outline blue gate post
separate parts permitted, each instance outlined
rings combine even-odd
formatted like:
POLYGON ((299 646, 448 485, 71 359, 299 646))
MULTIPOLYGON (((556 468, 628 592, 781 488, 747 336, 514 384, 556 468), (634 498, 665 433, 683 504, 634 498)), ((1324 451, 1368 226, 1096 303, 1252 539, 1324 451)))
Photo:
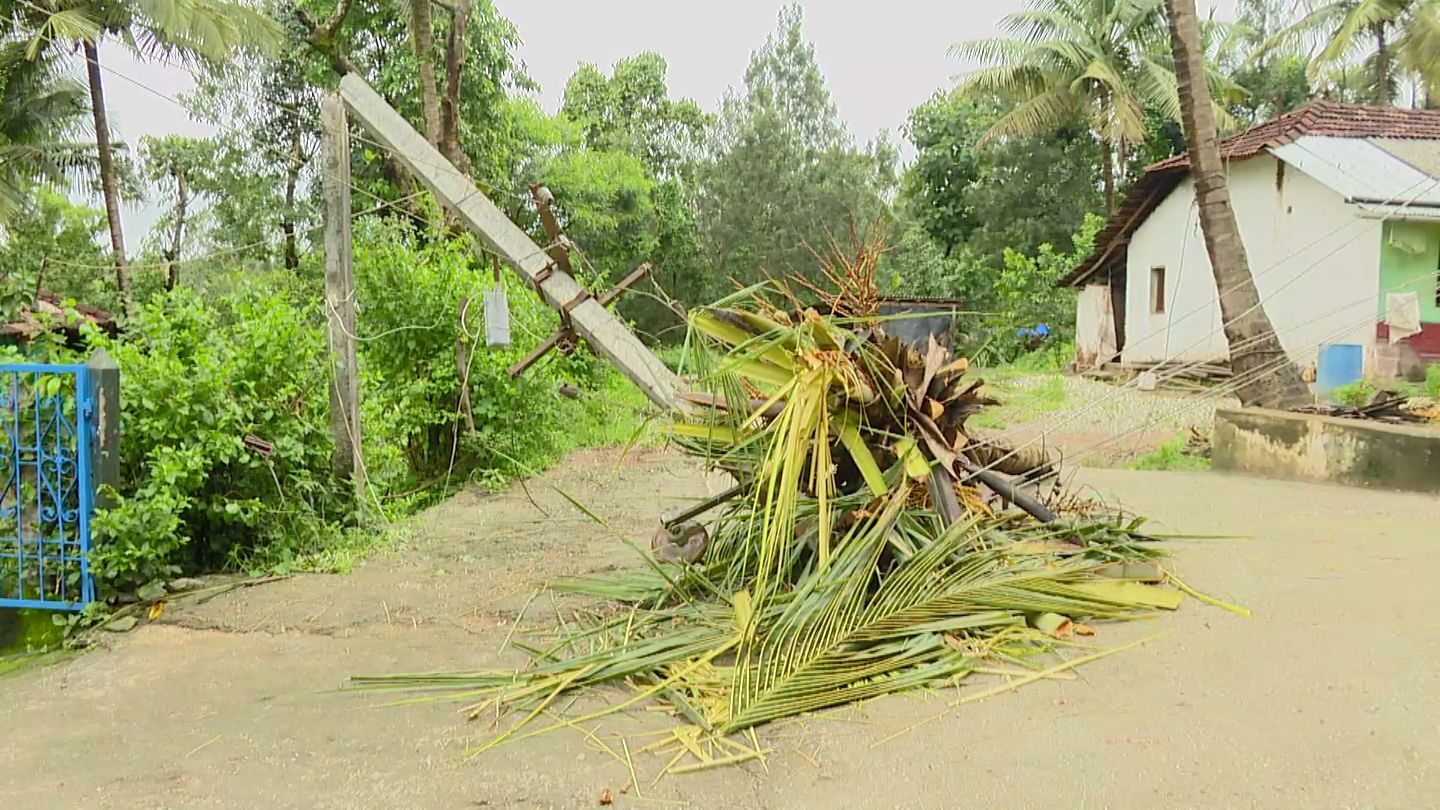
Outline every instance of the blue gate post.
MULTIPOLYGON (((106 508, 114 504, 109 492, 120 486, 120 368, 112 357, 102 348, 95 352, 86 363, 89 378, 88 405, 92 410, 93 422, 90 462, 92 490, 95 494, 94 508, 106 508)), ((93 572, 86 561, 85 602, 96 600, 93 572)))

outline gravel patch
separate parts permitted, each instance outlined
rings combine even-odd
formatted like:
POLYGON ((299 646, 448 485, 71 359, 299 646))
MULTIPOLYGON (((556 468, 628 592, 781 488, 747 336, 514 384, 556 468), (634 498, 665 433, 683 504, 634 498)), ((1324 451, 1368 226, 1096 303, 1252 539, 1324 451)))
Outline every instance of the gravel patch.
POLYGON ((994 384, 995 394, 1002 402, 1000 414, 1003 425, 996 433, 1013 442, 1026 442, 1042 438, 1047 445, 1057 448, 1072 461, 1103 465, 1127 461, 1192 428, 1208 435, 1216 408, 1238 406, 1235 396, 1211 390, 1206 392, 1140 391, 1132 385, 1113 384, 1076 376, 1042 374, 1011 377, 994 384), (1064 396, 1058 408, 1038 410, 1036 400, 1042 391, 1053 390, 1057 378, 1063 385, 1064 396))

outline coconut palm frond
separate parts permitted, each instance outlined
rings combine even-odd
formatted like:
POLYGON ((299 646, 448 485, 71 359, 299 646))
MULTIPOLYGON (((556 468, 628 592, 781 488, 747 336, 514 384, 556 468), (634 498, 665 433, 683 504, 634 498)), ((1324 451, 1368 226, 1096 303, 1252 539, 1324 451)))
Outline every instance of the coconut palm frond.
POLYGON ((1419 78, 1430 99, 1440 99, 1440 3, 1430 1, 1415 4, 1408 18, 1403 32, 1395 43, 1400 64, 1404 70, 1419 78))
POLYGON ((71 140, 88 133, 87 94, 83 85, 63 72, 63 57, 47 49, 34 59, 28 58, 29 43, 16 40, 0 44, 0 171, 4 188, 0 202, 0 222, 9 217, 28 196, 36 183, 47 182, 63 184, 85 165, 71 140))
POLYGON ((1174 72, 1168 63, 1147 59, 1140 60, 1135 83, 1137 92, 1147 105, 1157 110, 1168 120, 1179 120, 1181 112, 1177 80, 1174 72))
POLYGON ((1000 26, 1010 37, 968 41, 952 48, 952 54, 980 63, 981 67, 961 78, 957 90, 973 97, 997 98, 1006 101, 1010 114, 999 119, 1005 126, 990 130, 989 139, 1011 135, 1043 135, 1083 122, 1108 143, 1135 143, 1144 139, 1143 121, 1135 113, 1137 105, 1149 105, 1178 120, 1178 102, 1163 91, 1167 83, 1153 75, 1154 71, 1168 69, 1164 60, 1146 63, 1145 52, 1167 42, 1162 0, 1038 0, 1028 8, 1005 17, 1000 26), (1071 103, 1079 95, 1087 101, 1071 103))
POLYGON ((26 45, 26 57, 33 60, 39 57, 42 50, 52 43, 65 43, 81 41, 94 41, 100 37, 103 32, 103 21, 92 7, 78 7, 59 10, 47 17, 36 27, 26 45))
POLYGON ((1369 51, 1375 31, 1396 22, 1405 12, 1410 4, 1409 0, 1359 0, 1359 2, 1343 2, 1343 13, 1334 29, 1329 32, 1327 41, 1316 56, 1316 62, 1320 64, 1337 61, 1359 52, 1369 51))
POLYGON ((967 419, 993 403, 967 366, 934 341, 919 349, 889 336, 874 293, 874 274, 883 243, 868 237, 848 252, 834 246, 821 275, 828 284, 770 281, 691 313, 685 367, 695 370, 694 409, 678 416, 672 432, 681 448, 740 482, 736 495, 709 524, 700 558, 678 563, 657 554, 641 568, 556 582, 554 590, 607 601, 588 621, 515 644, 532 659, 522 670, 357 678, 359 688, 415 693, 409 700, 461 700, 469 713, 514 711, 518 719, 471 753, 625 710, 642 702, 660 702, 687 725, 676 735, 709 745, 781 718, 969 677, 987 660, 1022 661, 1047 654, 1076 623, 1128 619, 1179 605, 1179 592, 1140 582, 1111 579, 1139 567, 1141 580, 1159 551, 1135 521, 1077 505, 1064 516, 1008 509, 990 485, 955 482, 991 449, 966 433, 967 419), (632 696, 585 715, 537 724, 565 694, 605 684, 631 683, 632 696))
POLYGON ((1043 135, 1052 132, 1083 115, 1084 96, 1077 96, 1068 86, 1054 89, 1028 99, 1016 105, 999 117, 981 139, 982 145, 996 138, 1043 135))

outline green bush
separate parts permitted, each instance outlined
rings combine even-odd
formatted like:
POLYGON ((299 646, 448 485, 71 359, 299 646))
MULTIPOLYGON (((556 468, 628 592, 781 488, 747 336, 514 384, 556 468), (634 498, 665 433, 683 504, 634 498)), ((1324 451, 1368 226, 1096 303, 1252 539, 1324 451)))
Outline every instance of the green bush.
POLYGON ((95 345, 107 349, 121 368, 121 480, 112 507, 98 512, 94 522, 97 546, 93 560, 103 591, 111 592, 185 573, 230 566, 263 548, 272 551, 324 531, 351 508, 331 480, 328 408, 328 359, 315 305, 285 292, 248 285, 230 297, 210 304, 183 290, 154 299, 131 319, 123 339, 95 338, 95 345), (246 445, 246 436, 256 436, 272 448, 268 457, 246 445))
MULTIPOLYGON (((363 543, 353 492, 333 479, 329 397, 331 373, 318 268, 307 264, 298 272, 234 273, 215 280, 208 297, 188 288, 154 295, 113 339, 91 330, 89 348, 107 350, 121 368, 121 477, 106 509, 96 511, 92 561, 104 599, 182 574, 222 570, 288 570, 338 556, 349 559, 363 543)), ((491 271, 465 238, 422 242, 404 223, 368 219, 357 222, 356 275, 364 457, 370 484, 365 509, 381 508, 395 518, 472 480, 492 487, 545 467, 576 447, 627 443, 635 436, 646 404, 638 390, 580 346, 569 355, 554 351, 516 380, 507 369, 557 326, 556 315, 510 273, 505 272, 513 346, 485 347, 482 292, 494 286, 491 271), (461 375, 467 371, 473 433, 460 407, 461 375), (469 355, 467 370, 457 364, 457 344, 469 355), (568 383, 574 396, 561 396, 561 383, 568 383)), ((61 362, 81 359, 56 332, 44 331, 28 349, 26 359, 61 362)))
POLYGON ((1436 397, 1440 397, 1440 364, 1431 364, 1427 367, 1425 381, 1425 387, 1429 396, 1436 397))
POLYGON ((476 259, 468 238, 420 243, 402 223, 368 218, 357 223, 355 262, 360 306, 359 320, 366 456, 372 479, 383 488, 474 477, 491 486, 547 465, 577 444, 575 438, 592 413, 600 417, 592 400, 575 401, 559 395, 560 384, 567 382, 593 394, 612 372, 581 347, 569 356, 553 351, 518 378, 510 378, 508 368, 557 327, 555 314, 508 270, 502 276, 509 306, 512 346, 504 348, 485 347, 482 292, 494 286, 490 265, 476 259), (464 342, 468 355, 469 402, 476 430, 471 435, 460 411, 460 370, 457 361, 457 342, 464 342), (471 296, 463 332, 460 322, 462 296, 471 296))

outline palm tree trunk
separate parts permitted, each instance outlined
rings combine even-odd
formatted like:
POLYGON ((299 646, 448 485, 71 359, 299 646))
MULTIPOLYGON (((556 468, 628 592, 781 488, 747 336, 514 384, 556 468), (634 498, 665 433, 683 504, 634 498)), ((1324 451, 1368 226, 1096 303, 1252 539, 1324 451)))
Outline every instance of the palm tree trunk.
POLYGON ((117 288, 120 296, 123 313, 128 316, 134 313, 128 262, 126 258, 121 219, 117 176, 104 99, 97 42, 85 41, 83 47, 87 65, 87 75, 91 100, 101 182, 115 266, 117 288))
POLYGON ((284 205, 284 215, 281 222, 284 245, 284 267, 288 270, 298 269, 299 265, 296 235, 296 221, 295 201, 299 175, 302 165, 301 136, 300 131, 297 127, 293 133, 291 159, 287 168, 284 205))
POLYGON ((1375 24, 1373 29, 1377 47, 1375 64, 1376 76, 1376 83, 1375 95, 1377 104, 1388 105, 1392 102, 1390 90, 1391 73, 1390 66, 1391 57, 1383 23, 1375 24))
POLYGON ((174 227, 172 233, 171 245, 166 254, 166 262, 164 283, 166 291, 174 291, 178 282, 178 264, 181 253, 185 221, 188 205, 188 190, 184 173, 178 171, 173 173, 177 184, 177 198, 174 227))
POLYGON ((427 141, 438 149, 441 143, 440 105, 437 86, 434 57, 432 12, 429 0, 410 0, 411 11, 410 30, 412 48, 416 58, 423 120, 427 141))
POLYGON ((1100 141, 1101 153, 1101 164, 1102 179, 1107 217, 1115 215, 1116 209, 1116 199, 1113 145, 1102 137, 1100 141))
POLYGON ((1312 401, 1295 363, 1288 359, 1258 296, 1230 199, 1219 152, 1213 106, 1205 78, 1204 61, 1194 0, 1166 0, 1182 113, 1201 224, 1216 286, 1237 390, 1242 405, 1287 408, 1312 401))

